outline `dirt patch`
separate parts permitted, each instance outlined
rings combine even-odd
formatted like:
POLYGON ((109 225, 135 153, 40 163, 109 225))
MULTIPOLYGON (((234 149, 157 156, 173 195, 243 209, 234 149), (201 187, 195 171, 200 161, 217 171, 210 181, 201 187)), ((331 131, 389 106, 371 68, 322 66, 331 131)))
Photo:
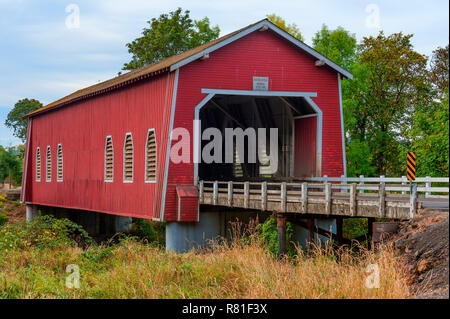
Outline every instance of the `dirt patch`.
POLYGON ((7 216, 8 220, 5 225, 13 224, 16 223, 24 221, 26 217, 26 206, 17 202, 9 201, 4 200, 6 201, 1 202, 5 205, 1 208, 1 212, 5 215, 7 216))
POLYGON ((413 297, 422 299, 449 298, 449 211, 425 209, 418 212, 412 220, 401 223, 398 234, 393 238, 395 246, 399 249, 411 275, 410 281, 413 297))

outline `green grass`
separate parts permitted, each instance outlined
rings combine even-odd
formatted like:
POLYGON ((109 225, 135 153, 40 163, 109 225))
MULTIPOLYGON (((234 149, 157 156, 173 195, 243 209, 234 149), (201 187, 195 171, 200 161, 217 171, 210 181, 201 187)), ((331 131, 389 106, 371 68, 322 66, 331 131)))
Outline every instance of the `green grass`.
POLYGON ((362 249, 355 253, 347 249, 333 250, 329 247, 317 248, 311 255, 298 250, 296 255, 281 261, 275 258, 258 236, 248 236, 237 238, 231 243, 216 243, 211 249, 179 254, 167 252, 159 245, 152 245, 135 237, 121 237, 115 244, 96 245, 80 227, 67 220, 58 220, 45 215, 30 223, 22 223, 0 227, 0 298, 404 298, 409 296, 406 273, 391 249, 381 249, 375 252, 362 249), (378 264, 380 271, 380 289, 370 289, 365 287, 367 264, 378 264), (71 264, 80 267, 80 289, 66 288, 66 267, 71 264))

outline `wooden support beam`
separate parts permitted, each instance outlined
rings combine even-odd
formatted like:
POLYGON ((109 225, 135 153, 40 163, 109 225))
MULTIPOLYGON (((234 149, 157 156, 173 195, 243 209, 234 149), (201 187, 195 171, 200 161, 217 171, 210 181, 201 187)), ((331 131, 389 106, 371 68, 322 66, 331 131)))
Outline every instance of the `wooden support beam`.
POLYGON ((342 216, 338 216, 337 218, 336 216, 336 239, 339 244, 342 244, 343 242, 343 218, 342 216))
POLYGON ((285 256, 286 252, 286 218, 285 216, 281 214, 277 214, 277 224, 278 244, 278 256, 279 258, 283 258, 285 256))
POLYGON ((315 241, 314 240, 315 227, 313 218, 309 218, 307 221, 308 237, 307 244, 309 252, 310 251, 313 249, 315 241))
POLYGON ((373 246, 373 223, 375 219, 376 218, 369 217, 368 220, 368 247, 370 250, 373 246))
POLYGON ((331 183, 326 183, 325 186, 325 201, 326 201, 325 205, 326 213, 327 215, 331 215, 332 211, 332 204, 331 187, 331 183))
POLYGON ((350 213, 351 216, 357 216, 357 197, 356 199, 357 193, 357 185, 355 184, 351 184, 350 189, 350 201, 349 205, 350 213))
POLYGON ((261 206, 263 211, 266 211, 267 209, 267 182, 263 182, 261 185, 261 206))
POLYGON ((284 212, 286 211, 287 193, 287 187, 286 182, 282 182, 281 185, 281 205, 280 209, 283 213, 284 212))
POLYGON ((307 204, 308 198, 308 185, 305 181, 303 184, 302 182, 302 212, 303 214, 307 214, 308 210, 307 204))
POLYGON ((230 181, 228 183, 228 199, 227 197, 228 206, 233 206, 233 183, 234 182, 230 181))

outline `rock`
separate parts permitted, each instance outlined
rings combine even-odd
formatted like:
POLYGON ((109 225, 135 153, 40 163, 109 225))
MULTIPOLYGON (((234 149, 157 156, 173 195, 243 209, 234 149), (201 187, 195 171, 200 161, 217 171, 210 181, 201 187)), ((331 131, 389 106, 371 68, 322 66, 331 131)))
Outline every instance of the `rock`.
POLYGON ((417 267, 417 271, 418 273, 422 273, 428 269, 430 265, 429 261, 426 259, 422 259, 419 263, 417 267))

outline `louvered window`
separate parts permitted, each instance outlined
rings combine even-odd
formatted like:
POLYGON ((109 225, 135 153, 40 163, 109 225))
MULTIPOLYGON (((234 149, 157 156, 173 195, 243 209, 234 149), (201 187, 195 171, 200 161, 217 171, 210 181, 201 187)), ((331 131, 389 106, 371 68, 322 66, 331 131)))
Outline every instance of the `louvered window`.
POLYGON ((146 145, 146 161, 145 178, 146 182, 155 182, 156 180, 156 174, 157 156, 157 152, 156 137, 154 129, 149 129, 147 136, 146 145))
POLYGON ((36 154, 36 181, 39 182, 41 181, 41 158, 40 149, 41 148, 37 147, 36 154))
POLYGON ((106 137, 105 150, 105 181, 108 182, 112 182, 113 180, 113 167, 114 169, 113 160, 114 159, 113 152, 113 144, 111 135, 106 137))
POLYGON ((62 145, 60 144, 58 144, 57 153, 57 180, 58 182, 62 182, 63 180, 63 156, 62 145))
POLYGON ((52 169, 51 154, 51 150, 50 146, 47 146, 46 157, 46 180, 47 182, 51 182, 52 174, 52 169))
POLYGON ((132 182, 133 180, 133 144, 132 137, 131 133, 127 133, 125 137, 124 150, 124 172, 123 181, 126 182, 132 182))

